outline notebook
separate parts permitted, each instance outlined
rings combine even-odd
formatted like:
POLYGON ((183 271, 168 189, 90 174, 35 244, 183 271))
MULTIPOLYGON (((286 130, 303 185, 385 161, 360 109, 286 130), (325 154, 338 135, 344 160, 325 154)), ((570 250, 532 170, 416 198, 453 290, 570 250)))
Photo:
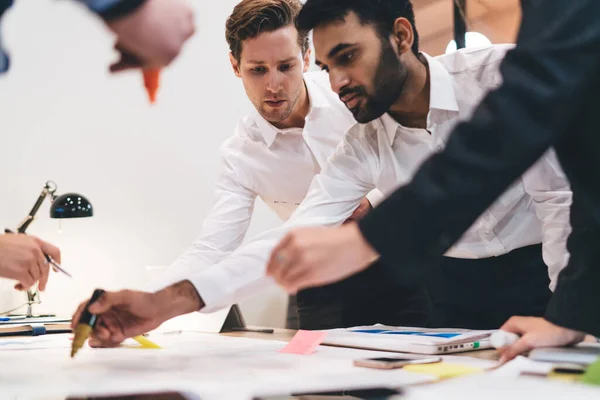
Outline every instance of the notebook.
POLYGON ((394 327, 377 324, 372 326, 363 326, 351 328, 327 330, 328 334, 322 344, 336 346, 395 352, 426 354, 449 354, 491 348, 490 337, 494 330, 438 329, 429 329, 409 327, 394 327))
POLYGON ((68 333, 72 332, 71 326, 70 322, 55 322, 41 323, 37 322, 23 323, 17 324, 13 323, 7 324, 0 324, 0 337, 5 336, 14 336, 25 335, 36 336, 54 333, 68 333))

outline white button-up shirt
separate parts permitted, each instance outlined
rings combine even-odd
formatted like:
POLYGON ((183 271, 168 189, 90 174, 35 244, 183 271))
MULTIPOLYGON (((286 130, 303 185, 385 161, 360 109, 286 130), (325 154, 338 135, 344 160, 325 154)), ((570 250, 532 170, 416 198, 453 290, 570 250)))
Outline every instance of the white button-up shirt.
MULTIPOLYGON (((430 74, 430 108, 426 130, 402 127, 387 114, 365 125, 356 124, 349 132, 320 174, 315 177, 305 199, 292 216, 282 227, 261 234, 218 264, 181 278, 191 280, 206 304, 205 313, 238 301, 242 297, 253 293, 273 281, 264 275, 266 263, 273 247, 292 227, 342 224, 354 210, 366 193, 376 187, 387 196, 400 186, 408 183, 424 159, 443 148, 452 128, 458 121, 468 118, 486 92, 500 84, 499 65, 509 46, 494 46, 481 49, 462 51, 434 58, 426 56, 430 74)), ((498 199, 473 225, 446 255, 461 258, 482 258, 502 255, 514 249, 543 242, 543 254, 553 286, 559 271, 565 266, 568 259, 566 240, 570 232, 569 213, 572 195, 567 181, 553 153, 549 152, 498 199)))
MULTIPOLYGON (((309 97, 310 109, 303 128, 278 129, 262 117, 255 109, 240 121, 233 136, 228 139, 221 148, 223 170, 217 182, 213 207, 204 221, 201 233, 194 242, 157 281, 151 283, 149 288, 156 289, 171 283, 188 270, 194 271, 215 264, 241 245, 251 221, 255 199, 259 197, 285 222, 305 197, 313 177, 319 172, 342 140, 344 135, 356 122, 351 114, 330 87, 328 76, 323 72, 311 72, 303 75, 309 97)), ((384 198, 376 189, 367 195, 372 204, 376 204, 384 198)))

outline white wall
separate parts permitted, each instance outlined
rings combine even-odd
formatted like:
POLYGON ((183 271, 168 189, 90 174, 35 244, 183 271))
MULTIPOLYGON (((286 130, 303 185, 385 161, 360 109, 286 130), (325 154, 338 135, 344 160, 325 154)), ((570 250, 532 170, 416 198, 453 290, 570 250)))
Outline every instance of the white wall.
MULTIPOLYGON (((27 213, 47 180, 55 180, 61 193, 76 191, 88 196, 95 209, 94 219, 62 221, 62 233, 58 233, 58 221, 48 219, 49 201, 44 205, 28 231, 60 246, 63 254, 63 266, 76 277, 75 282, 54 273, 38 311, 70 315, 78 303, 97 286, 111 290, 129 287, 141 287, 150 276, 147 266, 168 266, 199 232, 201 222, 211 207, 214 183, 219 170, 219 145, 232 133, 236 120, 250 109, 240 81, 231 73, 224 36, 224 23, 237 0, 191 0, 196 9, 198 31, 178 60, 164 72, 157 104, 149 106, 139 72, 129 72, 115 77, 107 73, 107 67, 117 56, 112 49, 113 37, 96 18, 75 2, 46 0, 19 0, 3 21, 3 41, 11 53, 12 65, 10 72, 0 78, 0 223, 13 229, 27 213)), ((286 296, 277 287, 241 305, 248 323, 283 326, 286 296)), ((279 223, 277 218, 259 201, 249 236, 279 223)), ((4 281, 0 290, 0 311, 19 304, 24 295, 11 291, 12 283, 4 281)))

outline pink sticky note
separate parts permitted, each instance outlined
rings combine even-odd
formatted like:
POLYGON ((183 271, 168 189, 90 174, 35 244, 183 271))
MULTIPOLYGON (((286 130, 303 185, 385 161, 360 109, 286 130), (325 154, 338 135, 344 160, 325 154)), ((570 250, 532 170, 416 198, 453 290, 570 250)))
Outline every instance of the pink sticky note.
POLYGON ((295 354, 308 355, 314 352, 316 348, 320 345, 327 335, 328 332, 299 330, 292 339, 280 352, 284 353, 295 354))

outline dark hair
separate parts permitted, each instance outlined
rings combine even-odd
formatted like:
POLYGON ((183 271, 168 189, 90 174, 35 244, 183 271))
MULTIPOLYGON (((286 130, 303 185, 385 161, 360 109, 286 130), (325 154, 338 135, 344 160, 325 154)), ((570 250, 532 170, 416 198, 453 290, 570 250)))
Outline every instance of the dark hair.
POLYGON ((296 22, 299 30, 309 31, 320 25, 336 21, 343 21, 346 16, 351 12, 356 13, 362 24, 374 24, 381 38, 386 38, 393 33, 394 22, 399 18, 406 18, 411 24, 414 34, 414 42, 412 46, 412 50, 415 55, 419 55, 419 39, 415 24, 414 11, 410 0, 307 0, 299 14, 296 22))
MULTIPOLYGON (((294 25, 299 12, 302 7, 300 0, 242 0, 234 9, 226 23, 226 37, 230 50, 235 58, 239 61, 242 50, 242 41, 254 38, 265 32, 271 32, 290 25, 294 25)), ((298 43, 304 55, 309 47, 308 31, 304 31, 298 30, 298 43)))

